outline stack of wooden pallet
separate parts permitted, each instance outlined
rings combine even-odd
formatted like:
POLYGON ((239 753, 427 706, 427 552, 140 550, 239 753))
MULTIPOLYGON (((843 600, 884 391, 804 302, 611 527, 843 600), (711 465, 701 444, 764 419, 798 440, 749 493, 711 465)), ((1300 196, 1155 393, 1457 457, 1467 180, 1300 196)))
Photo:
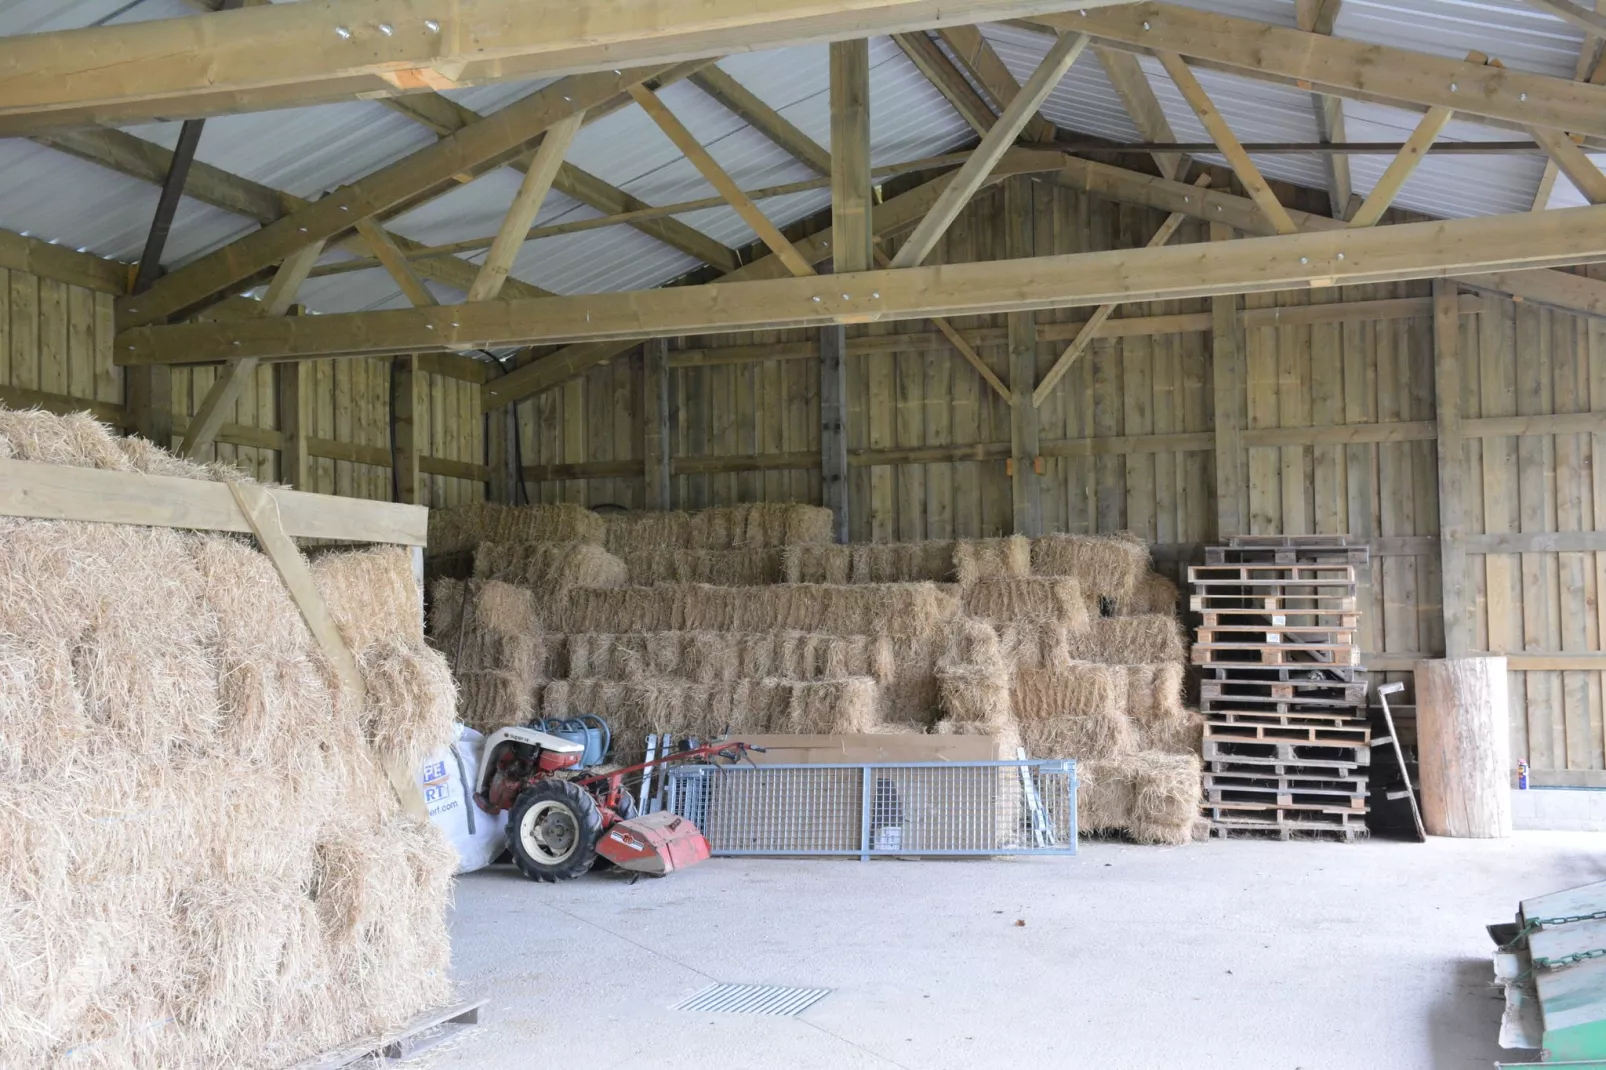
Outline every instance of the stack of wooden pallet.
POLYGON ((1206 551, 1206 565, 1190 567, 1191 608, 1202 616, 1192 657, 1201 674, 1201 708, 1204 713, 1205 810, 1216 836, 1255 833, 1287 839, 1297 835, 1324 834, 1350 840, 1365 836, 1370 755, 1366 673, 1359 660, 1356 575, 1369 566, 1369 550, 1346 536, 1242 536, 1206 551))

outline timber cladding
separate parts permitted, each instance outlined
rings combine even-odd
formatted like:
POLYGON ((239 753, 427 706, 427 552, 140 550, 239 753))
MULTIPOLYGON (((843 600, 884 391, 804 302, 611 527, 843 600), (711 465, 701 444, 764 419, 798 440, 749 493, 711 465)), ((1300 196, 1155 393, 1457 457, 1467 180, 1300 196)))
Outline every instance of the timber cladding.
MULTIPOLYGON (((88 409, 100 420, 125 429, 130 422, 125 403, 125 370, 113 364, 114 311, 111 292, 0 267, 0 404, 15 408, 37 407, 60 413, 88 409)), ((388 438, 388 360, 312 361, 298 365, 310 478, 298 489, 386 501, 392 500, 388 438)), ((418 421, 425 486, 423 504, 449 505, 482 499, 487 477, 479 384, 458 365, 438 361, 435 367, 453 374, 422 374, 418 421)), ((206 447, 197 460, 232 463, 263 482, 293 482, 281 469, 283 440, 281 419, 283 367, 260 366, 245 383, 214 444, 206 447)), ((170 402, 176 436, 168 446, 176 449, 187 423, 221 370, 215 365, 173 370, 170 402)))
MULTIPOLYGON (((1242 332, 1237 366, 1218 378, 1210 299, 1122 305, 1037 411, 1044 530, 1083 532, 1133 531, 1157 546, 1157 568, 1176 571, 1233 516, 1248 533, 1352 532, 1374 541, 1372 573, 1363 579, 1365 646, 1373 668, 1395 673, 1444 650, 1433 286, 1417 282, 1219 298, 1242 332), (1218 407, 1233 422, 1245 484, 1235 509, 1223 509, 1217 495, 1218 407)), ((1471 618, 1470 647, 1513 654, 1513 754, 1528 757, 1540 782, 1606 784, 1601 670, 1606 619, 1606 473, 1596 473, 1595 452, 1606 444, 1606 324, 1499 297, 1455 296, 1466 577, 1457 596, 1471 618)), ((851 326, 847 344, 847 420, 851 538, 882 541, 995 536, 1015 529, 1011 484, 1012 409, 929 321, 851 326)), ((692 508, 748 501, 820 502, 818 332, 793 329, 671 340, 666 405, 671 507, 692 508)), ((650 421, 640 348, 519 405, 524 471, 533 500, 644 507, 643 427, 650 421)), ((931 263, 1002 259, 1008 234, 1029 234, 1033 255, 1143 246, 1165 219, 1161 212, 1109 202, 1046 182, 1018 178, 978 194, 934 252, 931 263)), ((957 317, 949 322, 1003 381, 1009 378, 1008 316, 957 317)), ((1039 381, 1092 312, 1084 308, 1035 314, 1039 381)), ((1205 224, 1189 220, 1176 241, 1205 241, 1205 224)))

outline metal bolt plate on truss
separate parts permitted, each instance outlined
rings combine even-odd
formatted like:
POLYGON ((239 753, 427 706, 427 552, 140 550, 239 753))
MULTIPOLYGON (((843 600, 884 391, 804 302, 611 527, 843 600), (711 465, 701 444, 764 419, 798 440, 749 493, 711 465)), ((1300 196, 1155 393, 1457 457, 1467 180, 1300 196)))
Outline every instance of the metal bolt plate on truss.
POLYGON ((714 985, 699 992, 676 1005, 671 1009, 723 1013, 780 1016, 797 1016, 829 993, 831 989, 726 983, 714 985))

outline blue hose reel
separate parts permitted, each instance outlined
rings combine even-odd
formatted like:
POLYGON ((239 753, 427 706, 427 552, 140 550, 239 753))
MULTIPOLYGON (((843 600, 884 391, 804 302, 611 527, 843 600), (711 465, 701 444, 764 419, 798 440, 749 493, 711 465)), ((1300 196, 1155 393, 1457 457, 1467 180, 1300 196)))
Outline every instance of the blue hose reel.
POLYGON ((598 765, 603 761, 611 745, 611 730, 604 720, 593 714, 583 714, 566 719, 546 718, 531 722, 530 727, 581 745, 585 748, 580 765, 587 767, 598 765))

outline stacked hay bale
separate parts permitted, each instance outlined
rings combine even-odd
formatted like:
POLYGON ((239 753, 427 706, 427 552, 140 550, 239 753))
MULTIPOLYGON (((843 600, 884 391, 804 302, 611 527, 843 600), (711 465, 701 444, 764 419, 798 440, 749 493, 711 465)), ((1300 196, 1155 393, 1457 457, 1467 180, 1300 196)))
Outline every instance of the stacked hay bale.
MULTIPOLYGON (((248 538, 153 528, 0 518, 0 1051, 7 1066, 279 1067, 401 1024, 450 996, 445 908, 456 855, 433 827, 403 814, 380 764, 390 759, 413 765, 451 736, 454 692, 445 660, 424 645, 410 560, 402 550, 328 554, 313 562, 313 576, 364 676, 366 703, 344 691, 272 565, 248 538)), ((140 440, 115 438, 89 418, 0 410, 0 457, 188 478, 244 480, 237 472, 188 464, 140 440)))
MULTIPOLYGON (((483 723, 470 700, 505 716, 600 714, 614 726, 619 761, 636 758, 647 733, 708 736, 726 729, 825 732, 922 731, 993 736, 1011 753, 1021 744, 1035 757, 1072 757, 1082 761, 1084 826, 1093 831, 1123 831, 1146 843, 1187 840, 1197 811, 1198 717, 1183 706, 1183 648, 1173 584, 1149 570, 1147 547, 1133 536, 1048 536, 862 545, 832 545, 828 513, 804 506, 746 506, 700 512, 599 517, 602 527, 587 547, 485 542, 474 557, 478 591, 442 584, 435 599, 475 605, 503 581, 524 586, 534 598, 515 615, 546 635, 544 671, 516 668, 506 639, 470 640, 462 677, 469 723, 483 723)), ((555 515, 525 526, 574 532, 580 525, 555 515)), ((457 632, 442 616, 436 631, 449 654, 457 632)), ((493 512, 497 538, 520 522, 493 512)))

